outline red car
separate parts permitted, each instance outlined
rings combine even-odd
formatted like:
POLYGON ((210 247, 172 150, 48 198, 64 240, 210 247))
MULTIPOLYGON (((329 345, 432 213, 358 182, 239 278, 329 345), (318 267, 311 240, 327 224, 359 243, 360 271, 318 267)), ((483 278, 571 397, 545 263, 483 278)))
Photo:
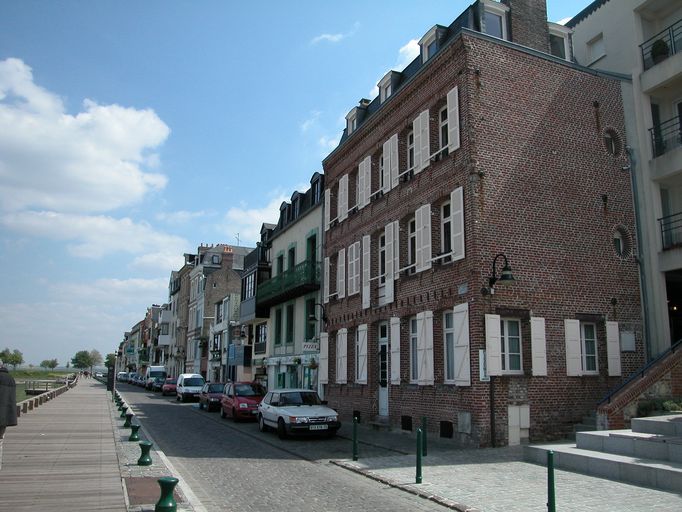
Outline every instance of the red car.
POLYGON ((202 388, 199 397, 199 408, 203 409, 205 405, 207 411, 218 410, 220 407, 221 398, 225 383, 206 383, 202 388))
POLYGON ((257 419, 258 405, 266 393, 266 389, 260 384, 256 382, 237 382, 226 384, 221 399, 221 417, 225 418, 229 415, 233 420, 244 419, 257 419))
POLYGON ((161 390, 162 390, 162 394, 163 396, 170 395, 174 395, 176 392, 176 387, 177 379, 175 378, 166 378, 161 390))

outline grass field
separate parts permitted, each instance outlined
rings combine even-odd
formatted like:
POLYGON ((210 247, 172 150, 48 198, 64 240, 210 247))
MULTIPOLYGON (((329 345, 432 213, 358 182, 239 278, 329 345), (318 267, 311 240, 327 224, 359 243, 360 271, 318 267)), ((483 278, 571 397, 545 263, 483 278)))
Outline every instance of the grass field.
POLYGON ((33 369, 22 369, 14 371, 10 370, 10 373, 17 383, 16 390, 16 397, 17 403, 31 397, 25 393, 24 381, 31 380, 55 380, 64 377, 74 372, 67 370, 55 370, 33 369))

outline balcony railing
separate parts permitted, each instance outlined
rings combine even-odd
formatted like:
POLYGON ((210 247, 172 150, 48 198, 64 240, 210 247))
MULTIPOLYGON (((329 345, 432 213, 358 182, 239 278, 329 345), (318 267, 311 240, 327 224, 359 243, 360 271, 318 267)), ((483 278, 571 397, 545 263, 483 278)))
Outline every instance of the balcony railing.
POLYGON ((655 158, 675 148, 682 146, 682 126, 680 121, 680 117, 675 117, 649 129, 653 154, 655 158))
POLYGON ((258 286, 256 297, 258 306, 265 306, 274 304, 282 300, 287 300, 320 288, 320 265, 317 261, 307 260, 280 274, 264 282, 258 286))
POLYGON ((663 250, 669 249, 682 246, 682 212, 659 218, 658 220, 660 225, 661 231, 662 246, 663 250))
POLYGON ((265 342, 254 343, 254 354, 258 355, 266 353, 267 343, 265 342))
POLYGON ((642 55, 644 70, 648 70, 655 65, 682 50, 682 19, 681 19, 646 41, 640 45, 642 55))

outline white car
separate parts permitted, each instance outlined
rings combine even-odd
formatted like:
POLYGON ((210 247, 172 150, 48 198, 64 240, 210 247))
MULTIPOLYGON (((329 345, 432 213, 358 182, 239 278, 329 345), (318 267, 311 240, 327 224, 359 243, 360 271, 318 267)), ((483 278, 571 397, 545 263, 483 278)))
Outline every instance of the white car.
POLYGON ((280 438, 285 438, 291 434, 321 434, 333 437, 342 424, 338 420, 338 413, 320 400, 317 392, 307 389, 281 389, 268 392, 258 406, 258 419, 260 432, 264 432, 271 428, 276 429, 280 438))
POLYGON ((201 374, 180 374, 178 377, 176 387, 176 395, 177 401, 181 401, 184 402, 190 399, 198 401, 201 390, 205 383, 205 380, 201 374))

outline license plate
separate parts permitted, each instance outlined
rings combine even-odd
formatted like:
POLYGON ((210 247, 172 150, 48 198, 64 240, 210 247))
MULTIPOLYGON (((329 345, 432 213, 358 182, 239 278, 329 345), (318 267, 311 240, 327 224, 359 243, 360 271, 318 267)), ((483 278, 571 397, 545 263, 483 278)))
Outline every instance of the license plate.
POLYGON ((256 410, 252 410, 251 412, 252 414, 256 414, 259 412, 256 410))
POLYGON ((309 428, 311 430, 326 430, 328 429, 328 425, 324 424, 322 425, 310 425, 309 428))

